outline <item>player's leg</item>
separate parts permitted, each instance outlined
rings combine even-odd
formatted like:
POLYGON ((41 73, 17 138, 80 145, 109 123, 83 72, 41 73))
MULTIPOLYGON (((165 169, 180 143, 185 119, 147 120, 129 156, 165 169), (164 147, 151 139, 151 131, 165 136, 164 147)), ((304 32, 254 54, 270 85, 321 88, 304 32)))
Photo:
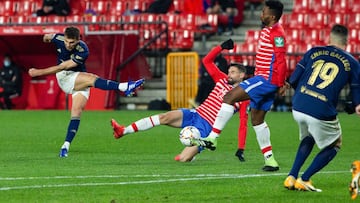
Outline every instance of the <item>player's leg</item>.
POLYGON ((199 149, 198 148, 200 147, 196 146, 193 146, 189 147, 185 147, 181 153, 174 157, 176 158, 173 158, 177 161, 182 162, 189 162, 194 160, 196 155, 199 153, 199 149))
POLYGON ((59 156, 62 157, 67 157, 71 142, 72 142, 78 130, 80 123, 80 119, 82 112, 84 109, 86 105, 89 95, 89 89, 88 87, 86 91, 78 91, 73 93, 72 97, 71 118, 71 119, 68 126, 66 137, 64 143, 61 148, 59 156))
POLYGON ((93 87, 104 90, 119 90, 125 92, 126 95, 130 95, 133 91, 144 83, 144 79, 141 79, 136 81, 132 81, 120 83, 112 80, 109 80, 101 78, 96 75, 91 73, 82 72, 81 71, 76 78, 75 84, 74 86, 74 90, 81 90, 88 87, 93 87))
POLYGON ((111 123, 114 130, 114 136, 115 138, 119 138, 126 134, 133 133, 135 132, 148 130, 154 127, 161 125, 167 125, 173 127, 177 127, 177 128, 181 127, 182 122, 183 118, 183 114, 181 110, 174 110, 162 114, 154 115, 149 117, 143 118, 139 120, 134 122, 128 126, 127 127, 119 125, 113 118, 111 122, 111 123))

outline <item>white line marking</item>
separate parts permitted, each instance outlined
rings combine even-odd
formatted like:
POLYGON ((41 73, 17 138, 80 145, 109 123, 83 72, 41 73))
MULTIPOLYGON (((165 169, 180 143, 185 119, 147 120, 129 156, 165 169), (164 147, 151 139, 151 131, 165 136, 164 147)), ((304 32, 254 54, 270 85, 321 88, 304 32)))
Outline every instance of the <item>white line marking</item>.
MULTIPOLYGON (((201 180, 230 179, 236 179, 256 177, 282 176, 286 176, 287 173, 270 173, 266 174, 206 174, 184 175, 123 175, 114 175, 92 176, 65 176, 43 177, 0 177, 0 181, 9 181, 24 180, 47 179, 81 179, 104 178, 119 178, 124 177, 128 178, 149 177, 157 178, 160 177, 173 177, 169 179, 152 180, 146 181, 131 181, 121 182, 107 183, 109 182, 101 183, 79 183, 73 184, 39 185, 17 186, 0 187, 0 191, 4 191, 24 189, 50 188, 70 187, 87 186, 127 185, 134 184, 141 184, 162 183, 166 182, 189 181, 201 180), (182 178, 185 177, 191 177, 192 178, 182 178), (173 178, 178 177, 180 178, 173 178)), ((324 174, 345 173, 349 173, 349 171, 328 171, 324 172, 318 172, 324 174)))

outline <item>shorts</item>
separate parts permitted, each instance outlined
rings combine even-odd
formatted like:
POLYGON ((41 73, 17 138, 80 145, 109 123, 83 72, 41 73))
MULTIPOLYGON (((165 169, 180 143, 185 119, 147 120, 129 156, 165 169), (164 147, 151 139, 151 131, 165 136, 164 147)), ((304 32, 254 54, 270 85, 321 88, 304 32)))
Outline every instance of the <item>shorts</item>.
POLYGON ((342 133, 341 126, 337 117, 335 120, 329 121, 320 120, 318 119, 303 113, 295 110, 292 111, 292 112, 294 119, 298 124, 299 128, 299 139, 301 140, 308 136, 312 136, 314 139, 319 149, 322 149, 332 144, 340 137, 342 133))
POLYGON ((80 91, 76 91, 74 90, 75 82, 76 78, 80 72, 68 71, 61 71, 57 73, 56 72, 56 76, 58 84, 63 91, 67 94, 72 94, 72 96, 73 96, 79 93, 86 97, 88 100, 90 93, 90 88, 86 88, 86 89, 80 91))
POLYGON ((256 109, 259 110, 269 111, 270 110, 275 98, 276 92, 277 94, 278 87, 274 85, 267 81, 264 77, 260 76, 255 76, 253 77, 248 79, 240 83, 239 86, 249 95, 250 99, 250 108, 256 109))
MULTIPOLYGON (((212 129, 212 125, 211 125, 196 112, 196 110, 192 109, 179 109, 182 111, 183 115, 182 128, 186 127, 187 126, 195 126, 200 132, 200 134, 202 138, 206 138, 210 133, 212 129)), ((198 147, 199 153, 206 148, 200 146, 198 147)))

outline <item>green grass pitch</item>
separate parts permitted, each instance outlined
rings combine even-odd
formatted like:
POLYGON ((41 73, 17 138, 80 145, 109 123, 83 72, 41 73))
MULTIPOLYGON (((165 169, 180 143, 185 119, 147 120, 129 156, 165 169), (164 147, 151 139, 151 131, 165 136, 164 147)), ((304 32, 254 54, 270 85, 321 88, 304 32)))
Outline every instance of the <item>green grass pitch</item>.
MULTIPOLYGON (((351 202, 348 190, 348 186, 351 179, 350 166, 353 161, 360 159, 359 116, 353 115, 339 114, 343 132, 343 146, 335 159, 319 173, 312 177, 315 186, 322 189, 321 193, 289 191, 282 186, 292 164, 298 144, 298 129, 290 113, 269 112, 266 120, 270 128, 274 155, 280 165, 279 172, 262 172, 263 158, 257 143, 253 129, 249 126, 245 156, 247 162, 241 163, 234 155, 237 148, 237 115, 226 126, 218 142, 217 151, 205 151, 197 156, 195 162, 179 163, 173 159, 183 148, 178 139, 179 129, 163 126, 157 127, 150 130, 128 135, 118 140, 113 138, 109 120, 113 118, 126 125, 143 117, 159 113, 159 111, 87 111, 83 113, 80 128, 71 146, 68 158, 58 158, 58 152, 63 142, 70 115, 68 111, 0 111, 0 202, 141 202, 285 202, 351 202)), ((311 157, 319 150, 315 147, 311 157)), ((305 166, 309 165, 310 161, 306 161, 305 166)))

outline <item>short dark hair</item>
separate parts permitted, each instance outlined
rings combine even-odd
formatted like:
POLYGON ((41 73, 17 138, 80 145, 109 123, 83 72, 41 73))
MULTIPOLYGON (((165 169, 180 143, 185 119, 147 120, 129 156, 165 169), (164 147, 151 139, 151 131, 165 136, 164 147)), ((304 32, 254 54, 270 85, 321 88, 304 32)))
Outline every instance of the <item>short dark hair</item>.
POLYGON ((64 34, 67 38, 72 39, 74 39, 79 40, 80 38, 80 30, 78 28, 71 26, 69 28, 68 26, 65 30, 64 34))
POLYGON ((348 32, 348 30, 346 26, 340 24, 337 24, 333 25, 333 26, 331 30, 331 34, 335 35, 339 42, 345 45, 347 44, 348 32))
POLYGON ((277 22, 278 21, 281 17, 283 13, 283 8, 284 8, 283 4, 279 1, 275 0, 269 0, 265 2, 265 4, 270 10, 275 17, 277 22))
POLYGON ((240 72, 246 73, 246 69, 244 65, 237 63, 230 63, 228 67, 229 68, 232 66, 236 67, 240 72))

